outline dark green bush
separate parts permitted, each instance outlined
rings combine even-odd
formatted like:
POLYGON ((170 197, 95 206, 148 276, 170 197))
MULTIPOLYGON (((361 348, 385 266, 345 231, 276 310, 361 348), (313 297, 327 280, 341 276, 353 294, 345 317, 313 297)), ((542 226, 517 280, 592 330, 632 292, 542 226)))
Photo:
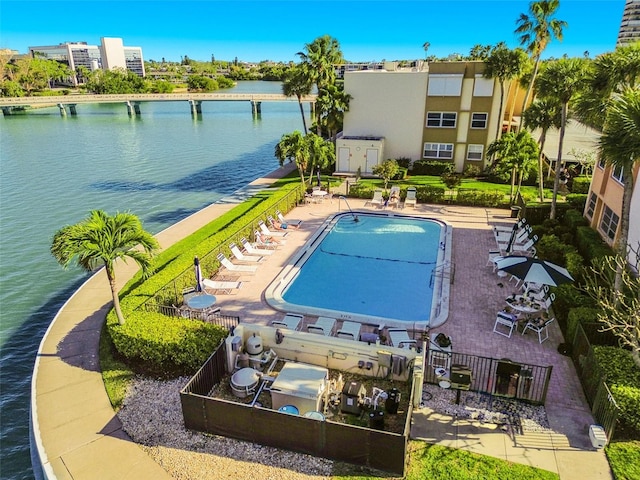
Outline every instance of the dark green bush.
POLYGON ((489 192, 478 190, 458 190, 456 196, 456 203, 462 205, 482 206, 493 207, 504 207, 508 206, 508 197, 499 192, 489 192))
POLYGON ((565 199, 566 201, 571 207, 584 212, 585 205, 587 200, 587 194, 579 194, 573 193, 567 195, 565 199))
POLYGON ((593 260, 601 257, 614 254, 613 250, 604 242, 596 231, 587 226, 578 226, 576 229, 576 245, 580 253, 590 265, 593 261, 593 260))
POLYGON ((588 307, 593 308, 596 306, 594 300, 582 291, 573 283, 569 283, 558 286, 552 289, 556 297, 553 306, 554 313, 563 333, 566 334, 567 330, 567 319, 570 310, 579 307, 588 307))
POLYGON ((452 171, 454 167, 453 163, 447 162, 442 162, 422 160, 418 160, 413 163, 412 170, 412 175, 422 175, 439 176, 446 172, 452 171))
MULTIPOLYGON (((418 186, 416 192, 416 197, 418 202, 423 203, 442 203, 444 198, 445 193, 445 189, 443 187, 425 186, 418 186)), ((401 193, 401 197, 404 198, 406 197, 406 189, 403 189, 401 193)))
POLYGON ((578 325, 582 325, 590 323, 598 323, 598 314, 600 310, 596 308, 586 307, 577 307, 569 310, 566 324, 567 326, 565 336, 565 340, 569 342, 573 342, 576 330, 578 325))
POLYGON ((575 234, 575 232, 578 226, 585 226, 589 224, 582 214, 582 210, 570 209, 564 212, 563 219, 563 223, 568 227, 569 227, 571 232, 575 234))
POLYGON ((591 181, 590 177, 580 176, 573 178, 572 183, 572 194, 588 194, 590 186, 591 181))
POLYGON ((412 160, 409 158, 405 157, 401 157, 396 159, 396 161, 400 167, 405 168, 403 169, 407 170, 410 168, 412 160))
POLYGON ((618 420, 640 433, 640 369, 635 365, 630 352, 619 347, 601 346, 593 346, 594 352, 599 366, 602 370, 616 402, 620 409, 618 420))
POLYGON ((539 258, 561 266, 566 267, 566 255, 569 253, 577 253, 577 250, 573 246, 563 243, 557 236, 552 234, 553 235, 546 235, 539 239, 535 246, 537 251, 537 254, 539 258))
POLYGON ((407 177, 408 169, 407 167, 400 167, 399 166, 397 174, 392 177, 392 180, 403 180, 407 177))
POLYGON ((363 198, 368 199, 373 197, 373 194, 376 187, 372 184, 364 182, 358 182, 358 183, 351 185, 349 189, 349 196, 356 198, 363 198))

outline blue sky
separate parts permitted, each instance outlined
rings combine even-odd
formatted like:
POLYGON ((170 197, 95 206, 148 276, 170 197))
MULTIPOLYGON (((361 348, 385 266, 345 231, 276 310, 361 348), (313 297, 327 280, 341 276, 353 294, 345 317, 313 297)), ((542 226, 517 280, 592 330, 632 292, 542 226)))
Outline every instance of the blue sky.
MULTIPOLYGON (((0 48, 10 48, 25 54, 29 46, 51 45, 69 41, 83 41, 98 46, 101 37, 122 37, 125 45, 142 47, 145 59, 178 61, 183 54, 197 60, 210 60, 212 54, 219 60, 262 61, 298 61, 296 53, 318 36, 329 34, 339 41, 345 58, 350 61, 373 61, 424 58, 423 43, 430 42, 429 54, 444 56, 454 52, 466 54, 474 44, 494 44, 504 40, 511 48, 519 45, 513 30, 519 14, 528 11, 529 1, 505 0, 371 0, 363 1, 259 0, 193 1, 145 0, 92 0, 76 1, 54 0, 0 0, 0 48)), ((568 22, 563 41, 550 44, 543 57, 580 56, 587 50, 591 57, 614 49, 625 0, 562 0, 556 17, 568 22)))

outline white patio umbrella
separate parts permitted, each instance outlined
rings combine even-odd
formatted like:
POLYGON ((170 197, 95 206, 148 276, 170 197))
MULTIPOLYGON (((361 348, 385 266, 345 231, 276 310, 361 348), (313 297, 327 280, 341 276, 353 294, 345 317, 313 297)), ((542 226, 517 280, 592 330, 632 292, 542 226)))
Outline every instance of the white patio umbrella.
POLYGON ((196 291, 201 292, 203 291, 202 282, 202 278, 203 280, 200 264, 199 259, 196 255, 194 258, 194 264, 196 283, 196 291))
POLYGON ((568 283, 574 280, 568 271, 564 268, 550 262, 535 258, 524 256, 508 256, 496 261, 497 269, 507 272, 519 278, 525 282, 535 283, 543 285, 557 286, 564 283, 568 283))

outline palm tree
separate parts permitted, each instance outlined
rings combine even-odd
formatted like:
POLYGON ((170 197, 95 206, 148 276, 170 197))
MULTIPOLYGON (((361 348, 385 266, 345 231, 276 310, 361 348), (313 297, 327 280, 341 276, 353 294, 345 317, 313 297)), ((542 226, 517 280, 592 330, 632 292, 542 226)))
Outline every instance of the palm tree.
POLYGON ((487 78, 496 78, 500 85, 500 89, 501 93, 499 110, 500 114, 500 121, 497 122, 496 135, 497 140, 500 136, 502 129, 503 108, 505 93, 505 86, 506 82, 518 77, 522 74, 527 62, 527 57, 525 52, 520 49, 511 50, 502 42, 493 47, 488 57, 485 61, 485 69, 483 76, 487 78))
POLYGON ((547 133, 550 128, 555 128, 559 129, 561 126, 561 107, 556 100, 540 98, 534 101, 523 113, 524 125, 530 130, 540 129, 541 133, 538 142, 539 146, 538 171, 539 194, 540 202, 544 201, 543 159, 543 151, 547 133))
POLYGON ((305 139, 309 153, 311 166, 316 169, 318 186, 321 184, 321 170, 335 163, 335 148, 332 142, 325 140, 321 137, 313 133, 310 133, 304 137, 305 139))
POLYGON ((488 154, 492 155, 496 154, 499 158, 499 165, 511 170, 511 178, 510 201, 512 203, 519 193, 524 175, 536 161, 538 157, 538 148, 537 144, 529 132, 525 130, 517 132, 509 132, 490 144, 487 150, 488 154), (514 189, 517 177, 518 183, 517 189, 514 196, 514 189))
MULTIPOLYGON (((526 109, 538 73, 541 55, 550 41, 555 38, 561 41, 563 37, 563 28, 567 26, 567 22, 552 18, 559 6, 559 0, 540 0, 529 3, 529 15, 522 13, 516 22, 517 27, 514 33, 519 35, 520 44, 524 47, 534 61, 534 68, 532 76, 523 101, 522 112, 526 109)), ((519 128, 522 128, 522 117, 521 119, 519 128)))
POLYGON ((550 217, 555 220, 558 188, 559 188, 559 172, 564 167, 562 159, 564 137, 567 123, 569 104, 584 87, 586 80, 588 60, 583 58, 563 58, 552 62, 544 69, 539 78, 536 90, 541 97, 553 99, 561 104, 561 122, 559 138, 558 153, 554 171, 555 175, 550 217))
POLYGON ((342 128, 343 124, 344 114, 349 108, 349 103, 352 98, 352 96, 344 92, 344 89, 335 84, 326 86, 320 90, 316 103, 316 107, 318 111, 318 117, 321 122, 317 125, 318 135, 324 127, 330 140, 335 143, 335 138, 337 134, 342 128))
POLYGON ((306 135, 307 129, 306 120, 302 103, 302 97, 310 94, 312 90, 313 85, 309 78, 309 74, 306 70, 306 64, 298 64, 288 70, 285 74, 282 85, 282 92, 286 97, 296 96, 298 101, 303 123, 304 131, 306 135))
POLYGON ((152 263, 153 254, 160 247, 154 236, 143 229, 142 224, 138 217, 130 213, 117 213, 112 216, 100 210, 93 210, 86 219, 74 225, 66 226, 55 233, 50 250, 54 258, 66 269, 75 257, 79 266, 87 271, 91 271, 103 264, 111 289, 114 309, 120 324, 124 324, 124 318, 120 306, 115 274, 115 262, 119 259, 131 258, 141 267, 144 278, 153 274, 152 263), (135 247, 141 246, 142 250, 135 247))
POLYGON ((310 158, 310 155, 308 143, 302 133, 297 130, 289 134, 284 134, 278 144, 276 145, 274 154, 278 159, 281 167, 286 160, 295 161, 301 180, 303 187, 305 186, 305 173, 307 170, 310 158))
POLYGON ((629 227, 629 215, 634 186, 633 170, 636 163, 640 161, 640 90, 636 88, 628 88, 620 94, 614 94, 609 105, 602 135, 599 142, 600 151, 606 162, 622 169, 624 190, 623 195, 620 230, 616 246, 617 252, 627 258, 629 227))
POLYGON ((428 57, 427 54, 430 47, 430 42, 425 42, 422 46, 425 52, 425 59, 429 58, 428 57))

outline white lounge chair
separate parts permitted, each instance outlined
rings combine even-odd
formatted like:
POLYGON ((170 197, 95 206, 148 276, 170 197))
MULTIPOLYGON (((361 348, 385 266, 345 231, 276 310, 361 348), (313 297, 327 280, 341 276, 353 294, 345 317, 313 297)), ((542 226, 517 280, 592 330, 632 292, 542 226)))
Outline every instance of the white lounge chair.
POLYGON ((506 233, 510 234, 514 228, 519 229, 523 228, 527 223, 526 218, 520 218, 515 224, 511 225, 494 225, 493 228, 494 234, 499 233, 506 233))
POLYGON ((397 186, 392 186, 389 193, 389 199, 387 203, 387 206, 393 208, 398 208, 400 201, 400 188, 397 186))
POLYGON ((314 333, 329 336, 332 334, 336 323, 336 319, 328 317, 319 317, 315 323, 307 326, 307 331, 310 333, 314 333))
POLYGON ((233 291, 239 289, 243 282, 239 281, 222 281, 207 279, 203 279, 202 282, 205 291, 209 292, 224 293, 229 294, 233 291))
POLYGON ((296 331, 300 329, 304 316, 300 314, 287 313, 281 320, 272 321, 271 325, 275 327, 287 329, 296 331))
POLYGON ((217 258, 223 267, 230 271, 236 272, 249 273, 254 274, 257 270, 258 266, 248 265, 239 265, 233 264, 224 254, 220 253, 217 256, 217 258))
POLYGON ((417 197, 416 199, 417 192, 415 187, 408 187, 406 197, 404 203, 404 207, 409 206, 415 207, 417 203, 417 197))
POLYGON ((389 328, 387 331, 389 336, 389 340, 392 346, 399 348, 404 348, 417 350, 417 341, 410 338, 406 329, 394 328, 389 328))
POLYGON ((382 189, 375 189, 374 192, 373 198, 365 203, 365 205, 377 206, 378 208, 382 208, 384 204, 383 194, 382 189))
POLYGON ((259 248, 255 245, 250 243, 244 236, 240 240, 246 253, 250 255, 258 255, 262 256, 271 255, 275 252, 273 251, 276 247, 274 243, 268 247, 259 248))
POLYGON ((357 341, 359 340, 361 324, 356 322, 344 321, 340 329, 336 333, 336 337, 346 339, 357 341))
POLYGON ((258 230, 254 230, 254 234, 256 241, 256 245, 262 248, 269 248, 274 249, 281 245, 286 244, 286 240, 281 238, 276 239, 270 235, 266 235, 258 230))
POLYGON ((494 324, 493 332, 510 338, 515 328, 517 331, 517 326, 518 320, 516 314, 508 313, 504 311, 497 312, 496 320, 494 324))
POLYGON ((259 227, 261 232, 266 235, 271 236, 283 237, 287 235, 288 235, 289 232, 277 231, 273 231, 268 228, 264 222, 264 221, 260 220, 258 224, 259 227))
POLYGON ((278 210, 276 210, 276 216, 277 216, 280 223, 285 224, 291 225, 296 227, 300 227, 302 223, 302 220, 290 219, 285 219, 281 212, 278 210))
POLYGON ((534 245, 538 242, 538 237, 536 234, 523 245, 517 244, 513 245, 509 253, 518 255, 519 254, 524 254, 535 255, 536 251, 534 245))
POLYGON ((521 335, 524 335, 528 330, 532 330, 538 334, 539 343, 541 344, 549 338, 548 325, 556 319, 553 317, 544 320, 540 318, 533 320, 528 321, 523 330, 521 335))
POLYGON ((253 263, 257 263, 263 260, 265 258, 262 256, 257 256, 247 255, 243 254, 235 243, 230 243, 229 247, 232 253, 236 259, 242 262, 253 263))

